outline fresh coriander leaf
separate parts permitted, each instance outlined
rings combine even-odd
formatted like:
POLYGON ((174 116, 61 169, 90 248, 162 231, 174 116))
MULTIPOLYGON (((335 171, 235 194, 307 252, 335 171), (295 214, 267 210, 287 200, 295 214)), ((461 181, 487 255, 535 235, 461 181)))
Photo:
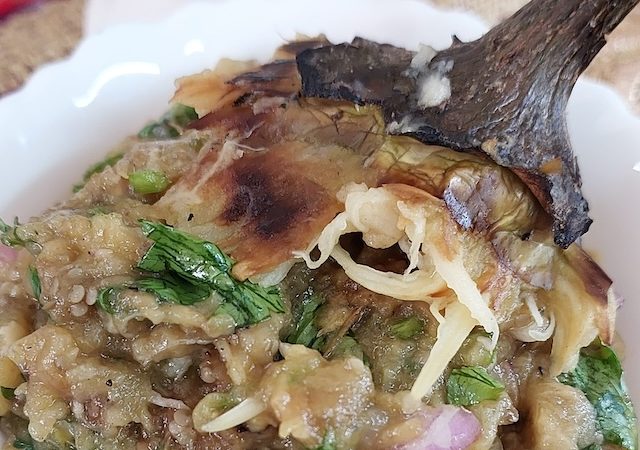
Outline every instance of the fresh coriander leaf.
POLYGON ((331 430, 327 432, 326 432, 323 438, 323 440, 320 446, 317 447, 313 450, 337 450, 337 444, 335 436, 335 433, 331 430))
POLYGON ((226 255, 214 244, 204 241, 165 225, 151 221, 141 220, 141 227, 144 234, 155 243, 152 246, 143 257, 138 265, 141 270, 158 273, 166 271, 171 271, 187 279, 197 282, 202 282, 227 288, 233 287, 233 281, 228 274, 233 264, 230 258, 226 255))
POLYGON ((42 291, 40 278, 36 268, 33 266, 28 266, 28 276, 30 283, 32 291, 33 296, 38 300, 40 300, 42 291))
POLYGON ((485 368, 477 367, 465 367, 453 370, 447 381, 447 395, 448 403, 459 406, 465 406, 474 405, 486 400, 496 400, 504 390, 504 386, 500 381, 489 375, 485 368))
POLYGON ((11 400, 15 398, 15 388, 10 388, 2 386, 1 388, 0 386, 0 392, 2 396, 3 397, 8 400, 11 400))
POLYGON ((220 309, 220 313, 230 314, 239 326, 257 323, 269 317, 271 312, 285 312, 278 289, 274 287, 266 288, 248 281, 240 282, 232 277, 231 272, 233 261, 213 243, 207 242, 159 223, 141 220, 142 232, 154 243, 138 264, 138 269, 158 274, 160 278, 169 273, 194 285, 199 288, 207 288, 218 293, 224 299, 224 305, 220 309))
POLYGON ((230 302, 226 302, 221 304, 216 311, 216 314, 225 314, 231 317, 235 321, 236 326, 241 327, 245 326, 251 323, 251 319, 249 315, 243 310, 239 308, 234 304, 230 302))
POLYGON ((169 273, 165 273, 139 279, 125 285, 108 287, 102 289, 98 292, 97 305, 106 312, 114 314, 122 310, 118 295, 125 289, 131 289, 146 292, 153 294, 161 301, 186 305, 191 305, 207 298, 211 295, 212 290, 206 286, 199 286, 169 273))
POLYGON ((598 426, 603 435, 605 443, 617 445, 629 450, 638 450, 638 436, 636 422, 636 415, 630 397, 622 380, 622 367, 618 358, 613 350, 599 342, 595 342, 581 350, 577 366, 574 371, 560 375, 557 380, 581 390, 592 404, 596 412, 598 426))
POLYGON ((333 359, 338 358, 355 357, 359 359, 364 361, 365 359, 364 351, 356 339, 350 336, 343 336, 338 342, 331 353, 330 358, 333 359))
POLYGON ((270 317, 271 312, 276 312, 283 313, 284 309, 279 291, 276 287, 270 287, 266 288, 250 282, 239 282, 232 278, 236 286, 228 291, 224 291, 218 290, 227 303, 232 304, 237 310, 242 311, 247 318, 240 323, 236 321, 236 325, 241 327, 260 322, 270 317))
POLYGON ((157 296, 160 300, 168 302, 186 305, 191 305, 207 298, 211 295, 212 291, 208 286, 192 284, 188 281, 170 274, 166 273, 155 277, 142 278, 132 283, 131 287, 138 290, 151 293, 157 296))
POLYGON ((165 115, 163 118, 176 125, 182 128, 184 128, 194 121, 198 119, 198 115, 194 108, 181 104, 175 104, 165 115))
POLYGON ((390 330, 393 336, 400 339, 408 340, 414 337, 423 331, 424 327, 424 321, 414 315, 391 326, 390 330))
MULTIPOLYGON (((215 314, 227 314, 232 317, 237 327, 242 327, 260 322, 270 317, 270 312, 283 312, 284 310, 279 310, 281 304, 273 306, 271 298, 279 298, 279 293, 277 288, 267 292, 267 296, 261 293, 257 295, 241 285, 237 288, 234 288, 228 291, 215 290, 226 300, 220 306, 215 314), (265 297, 270 298, 266 302, 265 297)), ((262 287, 255 285, 261 291, 265 290, 262 287)))
POLYGON ((199 118, 194 108, 180 104, 176 104, 159 119, 159 120, 152 122, 147 125, 138 133, 138 137, 142 139, 155 139, 159 140, 166 139, 171 139, 180 136, 180 130, 199 118))
POLYGON ((134 172, 129 175, 129 183, 134 192, 145 195, 146 194, 153 194, 165 191, 170 184, 170 181, 163 172, 150 170, 143 170, 134 172))
POLYGON ((163 120, 151 123, 147 125, 137 134, 140 139, 147 139, 160 140, 171 139, 180 136, 180 132, 175 127, 170 124, 168 120, 163 120))
POLYGON ((285 342, 304 345, 311 348, 316 340, 319 330, 315 323, 315 318, 318 310, 325 300, 320 296, 311 292, 305 292, 293 307, 292 315, 295 327, 285 339, 285 342))
POLYGON ((124 155, 124 153, 120 152, 108 156, 103 160, 94 164, 87 169, 84 174, 81 182, 73 186, 73 192, 77 192, 83 188, 88 180, 95 174, 103 172, 106 168, 115 165, 124 155))
POLYGON ((17 449, 28 450, 35 450, 34 444, 32 440, 30 439, 23 439, 17 438, 19 439, 15 439, 13 443, 13 447, 17 449))
POLYGON ((118 299, 119 295, 125 288, 124 286, 119 287, 113 286, 109 287, 103 288, 98 291, 97 299, 96 303, 101 309, 110 314, 115 314, 121 310, 121 306, 118 299))

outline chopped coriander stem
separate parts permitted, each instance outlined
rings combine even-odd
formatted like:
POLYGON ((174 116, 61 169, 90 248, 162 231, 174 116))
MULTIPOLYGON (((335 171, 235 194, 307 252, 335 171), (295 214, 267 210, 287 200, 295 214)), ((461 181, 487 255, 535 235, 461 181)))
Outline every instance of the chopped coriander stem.
POLYGON ((129 175, 129 184, 136 193, 145 195, 146 194, 153 194, 162 192, 166 190, 170 183, 170 181, 163 172, 150 170, 142 170, 134 172, 129 175))
POLYGON ((38 300, 40 300, 42 291, 40 278, 36 268, 33 266, 28 266, 28 275, 32 291, 33 296, 38 300))
POLYGON ((0 243, 10 247, 17 247, 21 246, 24 247, 29 242, 21 237, 18 233, 19 228, 20 224, 17 217, 14 219, 14 223, 12 227, 6 223, 0 218, 0 243))

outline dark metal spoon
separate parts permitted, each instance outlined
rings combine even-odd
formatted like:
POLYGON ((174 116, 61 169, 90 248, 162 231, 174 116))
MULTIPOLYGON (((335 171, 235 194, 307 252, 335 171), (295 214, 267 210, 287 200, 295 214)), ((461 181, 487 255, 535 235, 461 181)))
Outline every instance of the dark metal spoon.
POLYGON ((534 0, 475 42, 462 43, 455 37, 451 47, 438 53, 423 67, 410 67, 414 53, 400 48, 359 39, 351 43, 306 50, 298 55, 297 62, 302 81, 302 96, 342 99, 362 104, 371 103, 381 104, 390 133, 410 135, 426 143, 442 145, 461 151, 482 151, 497 163, 514 171, 530 188, 553 219, 555 242, 565 248, 588 230, 592 220, 588 217, 588 205, 582 194, 578 165, 571 149, 565 118, 566 105, 575 82, 605 43, 605 38, 622 20, 640 0, 534 0), (425 107, 420 95, 427 77, 439 77, 450 82, 450 97, 438 105, 425 107))

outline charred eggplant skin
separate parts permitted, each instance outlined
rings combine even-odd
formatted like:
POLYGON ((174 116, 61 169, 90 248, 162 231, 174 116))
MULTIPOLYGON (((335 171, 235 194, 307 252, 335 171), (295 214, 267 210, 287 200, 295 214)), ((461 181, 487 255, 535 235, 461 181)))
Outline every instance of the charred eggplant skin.
POLYGON ((326 45, 318 48, 302 50, 296 57, 297 66, 302 80, 302 88, 301 92, 304 97, 316 97, 350 101, 358 105, 371 104, 380 104, 388 115, 387 120, 392 120, 402 107, 402 101, 416 91, 416 81, 405 73, 413 58, 414 52, 387 44, 381 44, 356 37, 350 44, 326 45))
MULTIPOLYGON (((555 158, 550 150, 558 147, 556 137, 548 136, 551 145, 542 147, 547 154, 541 154, 537 151, 525 151, 523 146, 514 147, 511 136, 484 129, 480 124, 471 124, 469 129, 456 129, 447 119, 447 109, 463 123, 468 122, 465 113, 455 106, 456 78, 452 78, 452 98, 441 106, 423 109, 418 106, 420 75, 410 70, 410 63, 415 53, 393 46, 357 39, 350 44, 342 44, 304 51, 296 57, 302 81, 301 94, 305 97, 315 97, 349 101, 359 105, 376 104, 382 108, 389 133, 410 136, 426 144, 442 145, 462 152, 476 152, 480 149, 499 164, 510 169, 526 182, 531 190, 554 218, 555 243, 565 248, 587 231, 591 223, 588 214, 588 204, 580 192, 581 184, 578 168, 573 158, 555 158), (545 164, 552 167, 557 160, 558 171, 545 173, 545 164)), ((471 102, 463 102, 470 109, 471 102)))
POLYGON ((568 136, 565 115, 566 106, 574 83, 605 43, 605 37, 640 0, 616 0, 570 1, 538 0, 531 2, 507 20, 474 42, 464 43, 455 38, 452 46, 440 52, 422 68, 410 67, 414 52, 357 38, 351 43, 306 50, 298 54, 297 63, 302 82, 301 95, 351 101, 358 104, 373 103, 383 107, 389 133, 409 135, 427 144, 442 145, 460 151, 482 151, 500 165, 509 168, 523 180, 553 218, 554 241, 565 249, 590 228, 589 206, 582 194, 580 173, 568 136), (439 69, 450 84, 451 94, 449 99, 435 106, 421 107, 417 94, 426 73, 439 69))

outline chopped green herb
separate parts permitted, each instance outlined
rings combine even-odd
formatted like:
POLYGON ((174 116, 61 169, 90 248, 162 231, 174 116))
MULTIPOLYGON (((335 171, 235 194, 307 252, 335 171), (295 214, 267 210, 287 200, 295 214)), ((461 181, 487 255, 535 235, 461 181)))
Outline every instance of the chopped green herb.
POLYGON ((408 340, 414 337, 423 331, 424 327, 424 321, 414 315, 391 326, 390 329, 391 333, 397 338, 401 339, 408 340))
POLYGON ((180 136, 180 132, 174 127, 166 120, 163 120, 159 122, 155 122, 145 126, 138 134, 138 137, 142 139, 148 139, 161 140, 174 138, 180 136))
POLYGON ((35 450, 34 444, 32 440, 30 439, 23 439, 17 438, 13 443, 13 447, 17 449, 30 450, 35 450))
POLYGON ((108 287, 100 289, 98 292, 96 304, 103 310, 108 313, 113 314, 117 313, 121 310, 121 306, 118 301, 119 294, 125 289, 124 285, 123 287, 108 287))
POLYGON ((325 300, 320 296, 308 291, 299 297, 301 297, 297 303, 293 307, 292 315, 295 324, 295 328, 291 332, 285 339, 285 342, 304 345, 311 348, 316 341, 319 329, 315 324, 315 318, 318 310, 325 300))
POLYGON ((207 298, 211 295, 212 291, 208 286, 197 285, 169 273, 164 273, 161 278, 151 277, 139 279, 132 283, 131 287, 142 291, 151 293, 156 295, 160 300, 173 303, 177 303, 185 305, 191 305, 207 298))
POLYGON ((170 181, 164 173, 162 172, 150 170, 135 171, 129 175, 129 183, 134 192, 141 194, 153 194, 162 192, 166 190, 170 183, 170 181))
POLYGON ((24 247, 33 255, 37 255, 43 249, 38 243, 31 239, 24 237, 24 231, 17 217, 14 219, 13 226, 10 226, 0 219, 0 243, 10 247, 24 247))
POLYGON ((229 302, 247 314, 248 320, 252 323, 256 323, 269 317, 271 312, 285 313, 279 291, 276 286, 267 287, 263 287, 250 282, 237 283, 236 287, 223 296, 229 302))
POLYGON ((106 157, 105 159, 94 164, 88 168, 83 176, 83 180, 86 181, 95 174, 103 172, 106 168, 114 166, 117 162, 123 158, 124 153, 116 153, 106 157))
POLYGON ((137 289, 155 294, 159 300, 190 305, 210 297, 213 292, 218 293, 224 301, 217 312, 230 315, 239 327, 259 322, 269 317, 272 312, 285 312, 277 287, 266 288, 247 281, 241 282, 232 277, 231 270, 234 262, 215 245, 162 224, 142 220, 141 224, 142 232, 155 242, 140 261, 138 268, 153 275, 140 279, 122 287, 109 287, 99 291, 97 303, 104 310, 110 313, 119 312, 118 295, 123 288, 137 289))
POLYGON ((232 287, 234 283, 229 274, 233 263, 231 259, 218 248, 215 244, 204 241, 177 230, 172 227, 155 222, 140 220, 141 227, 144 234, 154 243, 141 260, 137 267, 145 271, 158 273, 166 271, 170 271, 195 282, 203 282, 213 286, 224 288, 232 287))
POLYGON ((24 239, 19 236, 18 232, 20 225, 18 218, 14 218, 14 226, 7 225, 1 218, 0 221, 0 242, 5 245, 12 247, 25 246, 29 241, 24 239))
POLYGON ((94 164, 88 168, 84 174, 81 182, 73 186, 73 192, 77 192, 83 188, 88 180, 95 174, 103 172, 106 168, 115 165, 124 155, 124 153, 114 153, 116 154, 109 155, 103 160, 94 164))
POLYGON ((234 282, 234 286, 227 289, 215 287, 218 292, 225 300, 228 307, 233 306, 237 312, 233 317, 237 326, 244 326, 260 322, 268 318, 272 312, 284 313, 284 309, 279 291, 276 287, 272 287, 266 288, 247 281, 243 282, 238 282, 229 275, 230 279, 234 282))
POLYGON ((504 390, 504 385, 498 380, 493 377, 482 367, 465 367, 453 370, 446 384, 447 390, 447 397, 448 403, 459 406, 465 406, 474 405, 486 400, 496 400, 504 390))
POLYGON ((3 397, 8 400, 11 400, 15 398, 15 388, 1 387, 0 388, 0 392, 3 397))
POLYGON ((42 291, 40 278, 36 268, 33 266, 28 266, 28 275, 32 291, 33 296, 38 300, 40 300, 42 291))
MULTIPOLYGON (((157 274, 158 279, 168 279, 171 290, 158 290, 165 297, 159 296, 160 298, 171 301, 178 293, 187 291, 189 295, 188 301, 207 298, 205 292, 216 292, 225 300, 219 312, 231 315, 238 326, 244 326, 262 321, 269 317, 272 312, 285 312, 278 289, 274 287, 266 288, 247 281, 241 282, 232 277, 231 270, 234 262, 214 244, 204 241, 163 224, 142 220, 141 225, 143 233, 154 243, 138 264, 138 269, 157 274), (192 288, 186 289, 185 284, 190 284, 192 288)), ((155 283, 154 288, 159 286, 155 283)))
POLYGON ((179 128, 184 128, 190 123, 199 118, 194 108, 179 104, 176 104, 157 121, 151 123, 146 126, 138 133, 138 137, 142 139, 155 139, 160 140, 165 139, 169 139, 177 137, 181 135, 179 128))
POLYGON ((582 391, 593 405, 596 412, 598 426, 603 435, 605 443, 621 446, 627 450, 638 450, 638 436, 636 422, 636 415, 628 392, 622 380, 623 371, 619 359, 613 350, 599 342, 595 342, 581 350, 579 359, 576 369, 572 372, 560 375, 557 379, 563 383, 574 387, 582 391))
POLYGON ((335 450, 337 449, 337 445, 336 441, 335 434, 331 429, 330 431, 326 432, 323 438, 323 440, 320 446, 317 447, 313 450, 335 450))
POLYGON ((338 342, 331 353, 330 356, 331 359, 339 358, 354 357, 364 361, 365 359, 364 351, 356 339, 350 336, 343 336, 338 342))
POLYGON ((192 122, 198 119, 198 115, 194 108, 181 104, 175 104, 165 115, 163 118, 166 119, 182 128, 186 127, 192 122))

